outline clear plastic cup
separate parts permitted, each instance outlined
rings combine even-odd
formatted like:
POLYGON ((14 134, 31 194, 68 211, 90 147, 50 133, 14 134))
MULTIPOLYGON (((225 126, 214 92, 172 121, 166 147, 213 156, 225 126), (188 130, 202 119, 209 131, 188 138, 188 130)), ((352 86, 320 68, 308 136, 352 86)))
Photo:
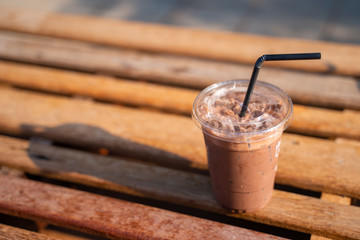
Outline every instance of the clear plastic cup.
POLYGON ((293 110, 292 102, 290 98, 284 91, 273 85, 260 81, 256 83, 246 115, 243 119, 238 116, 249 82, 245 80, 232 80, 211 85, 202 91, 194 101, 192 115, 195 122, 203 131, 207 152, 207 156, 213 192, 218 203, 226 208, 246 212, 256 211, 267 204, 271 197, 273 190, 282 133, 287 128, 291 121, 293 110))

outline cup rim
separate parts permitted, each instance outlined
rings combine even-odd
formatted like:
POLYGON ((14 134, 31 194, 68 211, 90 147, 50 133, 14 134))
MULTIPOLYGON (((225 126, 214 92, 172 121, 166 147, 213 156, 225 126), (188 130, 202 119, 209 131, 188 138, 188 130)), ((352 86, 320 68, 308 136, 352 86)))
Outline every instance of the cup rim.
POLYGON ((260 85, 264 87, 279 93, 282 94, 287 101, 289 105, 286 113, 281 121, 277 124, 267 129, 261 130, 257 130, 249 132, 237 132, 221 131, 206 124, 198 115, 196 109, 199 99, 212 90, 219 87, 236 83, 249 83, 249 80, 242 80, 236 79, 234 80, 224 81, 212 84, 201 91, 195 99, 193 103, 192 113, 192 117, 197 126, 203 131, 203 133, 221 140, 232 142, 252 142, 261 141, 267 139, 271 137, 280 129, 283 131, 289 126, 292 118, 293 112, 293 105, 292 101, 290 97, 285 91, 274 85, 269 83, 257 80, 255 87, 260 85), (255 136, 260 136, 262 135, 265 137, 257 138, 255 136))

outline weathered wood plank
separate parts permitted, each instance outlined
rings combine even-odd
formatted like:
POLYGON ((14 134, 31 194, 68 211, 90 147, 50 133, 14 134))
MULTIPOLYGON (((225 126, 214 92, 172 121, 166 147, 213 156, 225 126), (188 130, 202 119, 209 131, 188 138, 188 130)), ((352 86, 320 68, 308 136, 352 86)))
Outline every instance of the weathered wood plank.
MULTIPOLYGON (((0 136, 0 149, 2 154, 0 156, 0 165, 10 167, 16 169, 22 169, 27 172, 48 177, 122 192, 133 195, 144 197, 144 196, 173 203, 191 205, 190 197, 194 195, 199 199, 199 203, 203 204, 209 201, 209 196, 211 196, 210 182, 208 178, 203 175, 192 175, 184 171, 178 171, 162 167, 135 162, 121 158, 106 157, 81 151, 45 145, 33 142, 2 136, 0 136)), ((192 207, 201 207, 195 205, 192 207)))
POLYGON ((105 148, 109 149, 111 154, 120 154, 138 158, 152 160, 176 167, 189 169, 189 167, 200 169, 205 169, 205 148, 200 130, 196 127, 190 118, 182 116, 152 112, 77 99, 64 98, 51 95, 35 94, 31 92, 0 88, 0 104, 3 109, 0 113, 0 131, 4 133, 15 134, 34 135, 36 131, 45 137, 61 142, 74 143, 79 146, 92 147, 96 149, 105 148))
MULTIPOLYGON (((350 205, 351 201, 351 198, 347 197, 345 197, 337 195, 325 193, 322 193, 321 195, 321 199, 326 201, 338 203, 348 205, 350 205)), ((314 235, 312 235, 311 238, 311 240, 328 240, 330 239, 325 237, 314 235)))
POLYGON ((3 29, 73 39, 151 51, 172 53, 247 63, 253 64, 258 57, 266 53, 271 53, 319 51, 324 52, 323 61, 316 61, 278 62, 270 65, 311 71, 326 72, 356 76, 360 76, 360 71, 356 64, 360 59, 360 47, 355 45, 338 44, 327 42, 269 37, 223 32, 190 29, 178 27, 171 27, 163 25, 148 24, 82 16, 63 15, 47 12, 32 12, 23 10, 0 8, 0 28, 3 29))
POLYGON ((360 141, 348 139, 341 138, 337 138, 336 137, 335 142, 349 145, 357 147, 360 147, 360 141))
MULTIPOLYGON (((135 106, 142 106, 156 108, 170 112, 180 113, 190 115, 193 102, 199 91, 173 87, 160 86, 155 84, 113 78, 53 69, 0 61, 0 82, 9 83, 13 85, 27 88, 70 95, 79 95, 86 96, 101 100, 110 101, 135 106)), ((360 139, 360 112, 347 110, 342 112, 340 111, 308 107, 298 105, 294 105, 294 119, 290 127, 290 131, 298 133, 307 134, 324 137, 345 137, 349 138, 360 139)))
POLYGON ((282 138, 282 144, 281 153, 279 157, 279 165, 276 177, 276 182, 297 187, 310 189, 316 191, 332 193, 340 195, 344 195, 353 196, 357 198, 360 196, 360 179, 358 173, 360 166, 360 154, 359 147, 338 143, 328 140, 322 140, 309 137, 304 137, 296 135, 284 134, 282 138), (352 194, 344 193, 350 190, 352 194))
MULTIPOLYGON (((275 190, 272 200, 265 208, 258 212, 246 214, 238 214, 230 213, 216 204, 210 188, 210 181, 208 176, 170 169, 152 165, 148 165, 101 156, 63 148, 38 144, 30 144, 23 140, 17 140, 6 137, 1 137, 1 143, 7 145, 8 149, 2 148, 1 164, 9 164, 17 168, 21 168, 31 173, 78 183, 109 189, 143 197, 148 197, 164 201, 188 206, 235 217, 310 233, 331 237, 342 237, 355 238, 359 232, 359 208, 335 203, 328 203, 322 200, 290 193, 275 190), (327 224, 331 220, 331 225, 327 224)), ((26 188, 31 192, 31 186, 26 188)))
POLYGON ((340 203, 346 205, 350 205, 351 203, 351 198, 337 195, 325 193, 322 193, 321 195, 321 199, 326 201, 340 203))
POLYGON ((343 136, 347 138, 360 139, 360 112, 358 111, 348 110, 340 111, 317 108, 301 106, 302 105, 294 105, 294 114, 293 121, 289 129, 290 131, 300 133, 316 136, 330 137, 333 138, 337 136, 343 136))
POLYGON ((40 240, 55 240, 55 238, 47 236, 46 235, 33 232, 25 230, 18 228, 13 227, 2 224, 0 224, 0 239, 5 240, 31 240, 35 239, 40 240))
POLYGON ((59 70, 54 69, 14 63, 0 61, 0 82, 9 83, 16 86, 63 94, 87 96, 95 99, 109 101, 128 105, 157 108, 162 110, 190 115, 192 108, 192 104, 198 93, 196 90, 177 88, 142 82, 103 76, 59 70))
POLYGON ((44 228, 46 229, 41 230, 41 233, 48 236, 63 240, 108 240, 108 238, 93 235, 84 233, 83 232, 75 231, 69 229, 65 229, 60 227, 55 226, 51 226, 44 228))
MULTIPOLYGON (((253 67, 239 64, 217 62, 177 56, 145 53, 111 47, 96 46, 80 42, 41 37, 26 34, 18 34, 0 31, 0 57, 14 60, 94 72, 99 72, 117 75, 122 77, 149 80, 161 83, 173 84, 198 88, 203 88, 215 82, 233 79, 248 79, 253 67)), ((298 72, 268 68, 264 65, 258 78, 278 86, 288 92, 295 102, 319 106, 342 108, 360 109, 360 92, 358 80, 348 77, 298 72)))
MULTIPOLYGON (((207 165, 205 148, 201 132, 195 125, 190 118, 161 113, 157 113, 97 103, 31 93, 25 91, 6 89, 0 89, 0 131, 4 133, 31 136, 42 136, 62 143, 97 148, 107 148, 111 154, 118 154, 152 161, 162 165, 195 171, 207 171, 207 165)), ((318 191, 323 191, 359 197, 360 185, 358 174, 360 167, 358 147, 344 144, 340 144, 327 140, 288 134, 284 134, 277 178, 277 182, 318 191)))
POLYGON ((53 224, 65 227, 115 239, 183 239, 187 238, 196 239, 233 239, 234 236, 244 236, 245 238, 254 239, 262 238, 267 239, 281 239, 274 236, 263 234, 245 229, 185 215, 160 209, 84 192, 80 191, 24 179, 14 178, 7 178, 0 175, 1 187, 0 196, 0 211, 17 216, 23 216, 27 218, 43 220, 53 224))

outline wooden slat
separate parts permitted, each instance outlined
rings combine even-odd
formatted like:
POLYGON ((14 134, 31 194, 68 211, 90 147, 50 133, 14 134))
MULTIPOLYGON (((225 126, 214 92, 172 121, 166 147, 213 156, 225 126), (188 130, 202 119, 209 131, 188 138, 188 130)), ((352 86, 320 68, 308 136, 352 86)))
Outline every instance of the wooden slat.
POLYGON ((146 196, 154 199, 189 205, 193 204, 188 201, 189 196, 196 195, 202 204, 208 202, 211 195, 210 184, 209 179, 204 175, 190 174, 184 171, 178 171, 157 166, 144 164, 122 159, 102 156, 85 152, 41 144, 3 136, 0 136, 0 165, 10 167, 16 169, 22 169, 27 172, 52 178, 118 191, 142 197, 146 196))
POLYGON ((108 240, 108 238, 100 237, 84 233, 79 232, 77 231, 73 231, 68 229, 64 229, 60 227, 51 226, 42 230, 41 233, 48 236, 53 237, 57 239, 66 240, 108 240))
MULTIPOLYGON (((325 193, 322 193, 321 195, 321 199, 326 201, 338 203, 346 205, 350 205, 351 203, 351 198, 347 197, 345 197, 337 195, 325 193)), ((330 239, 325 237, 314 235, 312 235, 311 238, 311 240, 328 240, 330 239)))
POLYGON ((350 110, 339 111, 317 108, 301 106, 302 105, 294 105, 294 117, 289 129, 290 131, 300 133, 316 136, 330 137, 334 138, 338 136, 342 136, 348 138, 360 139, 360 111, 356 111, 350 110))
POLYGON ((356 63, 360 61, 360 47, 348 44, 339 44, 327 42, 259 36, 235 33, 199 30, 151 24, 130 22, 82 16, 65 15, 46 12, 38 12, 0 8, 0 28, 10 30, 86 41, 132 48, 161 52, 165 52, 241 62, 253 64, 258 57, 267 53, 307 52, 322 51, 324 60, 320 61, 299 61, 295 63, 279 62, 273 65, 312 71, 327 72, 356 76, 360 76, 360 71, 356 63))
POLYGON ((326 201, 340 203, 346 205, 350 205, 351 203, 351 198, 337 195, 325 193, 322 193, 321 195, 321 199, 326 201))
MULTIPOLYGON (((97 148, 107 148, 111 154, 118 154, 151 161, 167 166, 201 172, 207 171, 206 154, 202 134, 190 118, 168 114, 153 112, 78 100, 32 93, 25 91, 5 89, 0 89, 0 132, 11 134, 33 136, 42 136, 62 143, 97 148)), ((280 156, 277 178, 278 182, 303 188, 360 197, 360 180, 358 176, 360 165, 358 147, 338 144, 333 141, 288 134, 283 134, 282 150, 280 156)))
MULTIPOLYGON (((143 106, 147 107, 158 108, 162 110, 190 115, 193 102, 199 91, 173 87, 169 87, 153 84, 114 78, 60 70, 8 62, 0 61, 0 82, 8 83, 17 86, 33 89, 70 95, 81 95, 91 97, 96 99, 136 106, 143 106)), ((294 118, 289 130, 296 133, 309 134, 316 136, 327 137, 345 137, 349 138, 360 139, 360 112, 347 110, 340 111, 316 108, 294 105, 294 118)))
POLYGON ((22 87, 69 95, 79 95, 91 97, 96 99, 136 106, 140 106, 158 108, 162 110, 190 115, 192 108, 192 104, 199 91, 194 90, 163 86, 161 85, 102 76, 89 74, 79 73, 54 69, 14 63, 8 62, 0 61, 0 81, 22 87))
POLYGON ((349 145, 357 147, 360 147, 360 141, 348 139, 341 138, 337 138, 334 140, 338 143, 340 143, 349 145))
POLYGON ((245 238, 254 239, 262 238, 267 239, 280 239, 274 236, 263 234, 245 229, 185 215, 160 209, 93 194, 29 180, 17 178, 9 178, 0 175, 0 180, 2 183, 0 187, 0 211, 18 216, 22 216, 32 219, 39 219, 57 225, 115 239, 183 239, 187 238, 196 239, 233 239, 234 236, 244 236, 245 238))
POLYGON ((296 135, 283 134, 282 141, 281 152, 279 158, 279 165, 276 177, 276 182, 301 188, 304 188, 316 191, 352 196, 356 198, 360 198, 360 179, 358 173, 360 166, 360 156, 359 147, 352 146, 345 144, 335 143, 329 140, 322 140, 309 137, 304 137, 296 135))
POLYGON ((176 115, 152 112, 76 99, 70 99, 51 95, 35 94, 31 92, 19 90, 13 90, 6 88, 0 88, 0 107, 4 109, 0 113, 0 131, 9 134, 22 134, 31 136, 37 133, 53 140, 70 144, 75 143, 79 146, 92 147, 96 149, 108 148, 111 154, 120 154, 138 158, 151 160, 174 167, 185 168, 206 169, 204 145, 200 130, 196 127, 190 118, 176 115))
MULTIPOLYGON (((253 67, 244 65, 211 61, 170 55, 151 54, 116 48, 112 47, 96 46, 80 42, 35 36, 27 34, 18 34, 0 31, 0 57, 14 60, 94 72, 99 72, 116 75, 128 78, 144 79, 162 83, 202 88, 216 82, 233 79, 248 79, 253 67)), ((268 68, 265 64, 260 72, 259 79, 266 81, 278 86, 288 92, 295 102, 319 106, 338 108, 360 109, 360 91, 357 80, 349 77, 307 73, 268 68)))
MULTIPOLYGON (((275 190, 271 201, 265 208, 257 212, 245 214, 230 213, 217 205, 211 192, 210 181, 208 176, 156 166, 127 161, 116 158, 105 157, 73 150, 38 144, 30 144, 26 141, 14 139, 7 137, 1 137, 1 145, 7 146, 1 148, 2 155, 0 155, 1 163, 26 170, 31 173, 64 180, 122 192, 143 197, 148 197, 160 200, 202 209, 208 211, 224 214, 237 218, 242 218, 281 227, 334 238, 344 237, 357 239, 360 229, 359 218, 360 208, 336 203, 330 203, 314 198, 286 192, 275 190)), ((30 191, 32 187, 25 187, 30 191)))
POLYGON ((17 228, 9 226, 2 224, 0 224, 0 239, 5 240, 31 240, 35 239, 40 240, 55 240, 55 238, 47 236, 46 235, 33 232, 17 228))

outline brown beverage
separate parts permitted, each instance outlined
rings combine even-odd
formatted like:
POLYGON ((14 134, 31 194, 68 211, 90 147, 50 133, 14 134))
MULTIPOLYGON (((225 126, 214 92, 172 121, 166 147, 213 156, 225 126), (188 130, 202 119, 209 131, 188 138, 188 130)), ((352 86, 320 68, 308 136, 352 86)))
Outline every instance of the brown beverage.
POLYGON ((280 137, 285 128, 289 125, 292 114, 292 102, 288 95, 280 89, 270 84, 262 82, 257 82, 245 117, 240 118, 239 115, 245 95, 249 81, 233 80, 212 85, 202 91, 194 101, 193 110, 193 118, 204 134, 212 186, 216 200, 223 206, 227 208, 245 212, 249 212, 257 210, 264 206, 270 200, 273 189, 278 156, 280 149, 280 137))

